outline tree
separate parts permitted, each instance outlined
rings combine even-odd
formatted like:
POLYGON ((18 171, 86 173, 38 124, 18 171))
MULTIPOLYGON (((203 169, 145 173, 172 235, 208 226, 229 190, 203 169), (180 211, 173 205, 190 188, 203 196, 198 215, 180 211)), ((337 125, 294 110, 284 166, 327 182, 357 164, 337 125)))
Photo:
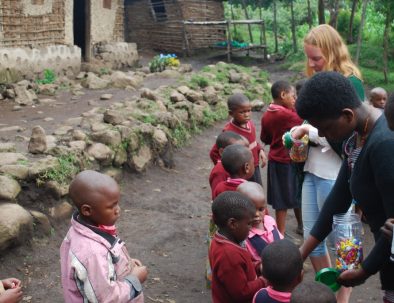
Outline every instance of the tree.
POLYGON ((274 33, 275 47, 275 53, 279 52, 278 51, 278 40, 277 23, 277 15, 276 0, 273 0, 273 29, 274 33))
MULTIPOLYGON (((244 10, 245 16, 248 21, 249 19, 249 15, 247 9, 247 5, 245 0, 242 0, 241 3, 244 10)), ((251 25, 249 23, 248 25, 248 29, 250 40, 251 43, 255 42, 253 41, 253 37, 251 29, 251 25)))
POLYGON ((388 67, 388 55, 389 41, 389 37, 391 29, 391 24, 393 20, 393 13, 394 5, 391 0, 386 0, 385 3, 386 16, 385 23, 384 35, 383 46, 383 70, 385 83, 388 83, 388 72, 389 74, 388 67))
POLYGON ((362 6, 362 10, 361 21, 360 23, 358 36, 357 43, 357 48, 356 52, 355 63, 358 64, 360 55, 362 40, 362 36, 365 19, 367 4, 368 4, 368 0, 363 0, 362 6))
POLYGON ((332 27, 337 28, 337 19, 339 12, 339 0, 332 0, 334 1, 330 1, 330 5, 331 4, 329 9, 330 13, 330 18, 329 23, 332 27))
POLYGON ((325 9, 324 0, 318 0, 318 16, 319 24, 325 24, 325 12, 324 14, 325 9))
POLYGON ((291 18, 291 28, 292 34, 293 46, 293 50, 295 54, 297 51, 297 45, 296 28, 294 12, 293 0, 290 0, 290 4, 291 18))
POLYGON ((307 4, 308 18, 307 16, 308 20, 308 24, 310 30, 312 27, 312 16, 311 9, 310 0, 307 0, 307 4))
POLYGON ((358 1, 359 0, 353 0, 352 2, 351 17, 350 15, 349 26, 349 30, 347 39, 347 43, 350 44, 354 43, 353 32, 353 25, 355 13, 358 1))

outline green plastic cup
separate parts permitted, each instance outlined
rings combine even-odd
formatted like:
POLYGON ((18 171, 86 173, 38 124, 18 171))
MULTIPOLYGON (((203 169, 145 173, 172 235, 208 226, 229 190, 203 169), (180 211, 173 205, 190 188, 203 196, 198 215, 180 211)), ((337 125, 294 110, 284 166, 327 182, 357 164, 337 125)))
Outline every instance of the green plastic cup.
POLYGON ((339 271, 333 268, 324 268, 322 269, 316 273, 315 280, 326 285, 327 286, 334 292, 335 292, 342 286, 338 283, 337 282, 337 278, 339 277, 340 273, 339 271))

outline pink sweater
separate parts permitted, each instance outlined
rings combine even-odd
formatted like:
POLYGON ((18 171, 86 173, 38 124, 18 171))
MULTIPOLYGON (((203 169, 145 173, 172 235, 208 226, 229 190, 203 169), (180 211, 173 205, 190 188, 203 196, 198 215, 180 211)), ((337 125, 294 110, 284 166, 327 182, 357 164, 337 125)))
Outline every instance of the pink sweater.
POLYGON ((107 239, 86 226, 78 222, 75 215, 74 215, 71 221, 71 226, 60 248, 61 276, 64 297, 65 303, 101 302, 99 303, 124 303, 128 302, 139 303, 143 303, 144 301, 141 285, 136 277, 130 274, 134 266, 123 241, 116 237, 107 235, 107 239), (136 289, 140 293, 137 297, 131 298, 136 289), (113 243, 108 242, 109 238, 113 243))

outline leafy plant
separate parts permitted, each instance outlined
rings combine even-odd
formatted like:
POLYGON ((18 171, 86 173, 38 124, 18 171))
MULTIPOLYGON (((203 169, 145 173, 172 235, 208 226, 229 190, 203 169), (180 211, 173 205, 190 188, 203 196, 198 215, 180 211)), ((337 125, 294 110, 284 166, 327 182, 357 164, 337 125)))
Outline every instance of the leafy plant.
POLYGON ((54 83, 56 79, 56 75, 54 71, 55 70, 49 69, 45 69, 44 72, 44 78, 42 79, 37 79, 36 82, 38 84, 50 84, 54 83))
POLYGON ((209 84, 209 80, 202 76, 198 75, 194 75, 191 80, 191 84, 195 87, 196 85, 201 88, 204 88, 208 86, 209 84))
POLYGON ((77 159, 75 155, 70 153, 70 154, 63 155, 59 156, 58 161, 58 165, 54 168, 49 169, 42 173, 37 180, 41 183, 45 181, 53 180, 60 184, 64 184, 71 180, 71 179, 79 170, 77 163, 77 159))
POLYGON ((151 72, 160 72, 164 70, 167 66, 172 67, 177 67, 181 64, 179 60, 175 54, 172 54, 166 55, 161 54, 156 56, 149 62, 149 68, 151 72))

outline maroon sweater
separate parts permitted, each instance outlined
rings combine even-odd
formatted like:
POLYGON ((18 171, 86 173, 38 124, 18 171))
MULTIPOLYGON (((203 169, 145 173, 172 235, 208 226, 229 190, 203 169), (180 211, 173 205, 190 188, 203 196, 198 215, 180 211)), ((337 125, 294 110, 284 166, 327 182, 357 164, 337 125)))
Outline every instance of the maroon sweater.
POLYGON ((237 179, 227 178, 227 180, 226 181, 222 181, 218 183, 212 193, 212 197, 213 201, 220 193, 227 191, 236 191, 238 186, 246 180, 242 179, 237 179))
MULTIPOLYGON (((224 126, 223 131, 231 131, 243 136, 249 141, 249 147, 252 152, 254 158, 254 162, 255 166, 259 166, 259 154, 261 149, 261 145, 256 141, 256 129, 254 124, 252 121, 248 121, 246 128, 242 128, 236 125, 231 121, 224 126)), ((219 151, 215 143, 210 152, 210 157, 215 165, 220 158, 219 151)))
POLYGON ((220 182, 225 181, 230 177, 230 176, 226 170, 224 168, 220 160, 219 160, 212 170, 209 177, 209 181, 211 189, 212 196, 213 198, 215 188, 220 182))
POLYGON ((265 286, 263 278, 257 277, 250 253, 245 248, 230 241, 220 234, 216 233, 211 243, 209 254, 209 259, 212 271, 212 295, 213 303, 251 303, 256 292, 265 286))
POLYGON ((274 104, 270 104, 267 110, 262 117, 261 124, 261 133, 260 137, 262 142, 266 144, 270 145, 270 150, 268 155, 268 159, 272 161, 283 163, 290 163, 291 161, 288 150, 283 146, 282 139, 283 134, 288 131, 293 127, 302 124, 303 120, 299 117, 295 111, 282 106, 274 104))

